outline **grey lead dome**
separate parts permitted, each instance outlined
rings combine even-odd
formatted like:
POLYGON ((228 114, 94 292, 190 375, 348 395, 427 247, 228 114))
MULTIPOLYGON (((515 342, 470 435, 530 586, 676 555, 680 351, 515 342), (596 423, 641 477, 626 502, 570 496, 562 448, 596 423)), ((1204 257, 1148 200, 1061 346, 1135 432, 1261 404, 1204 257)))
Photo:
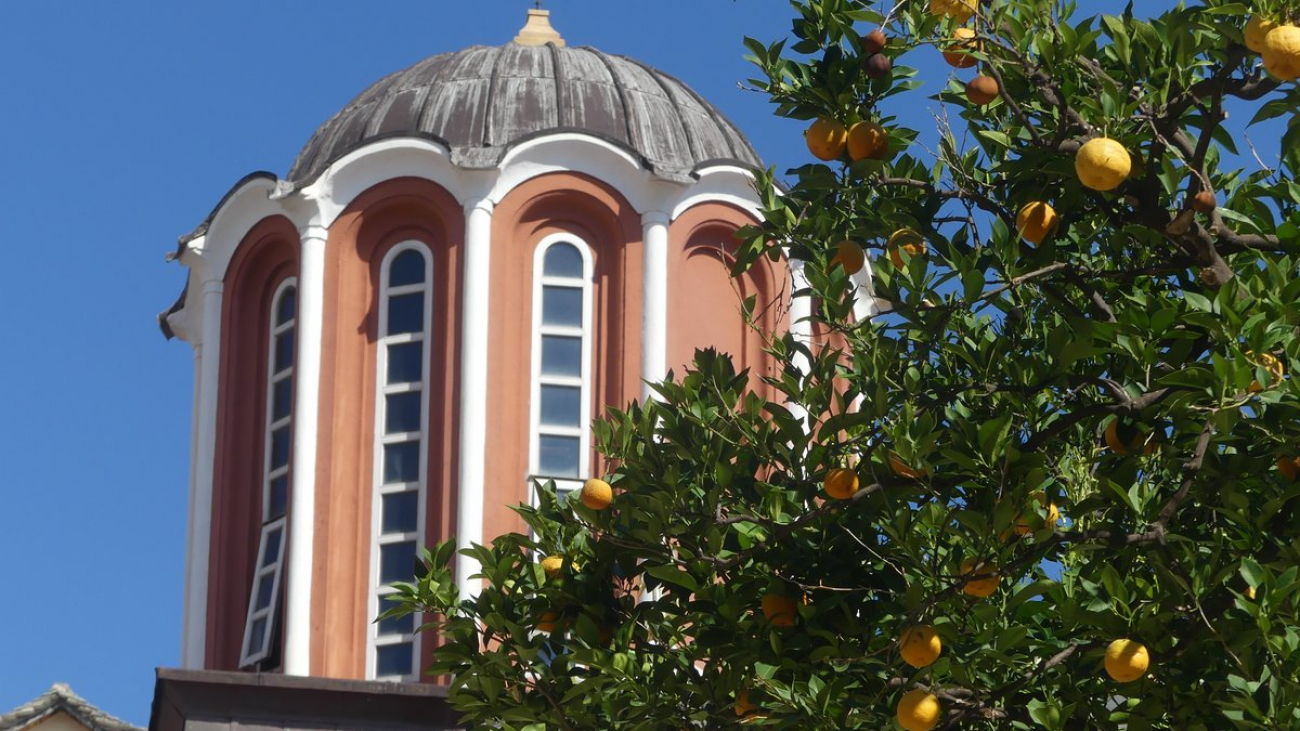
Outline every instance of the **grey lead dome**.
POLYGON ((635 153, 656 175, 683 181, 704 164, 722 162, 757 168, 761 163, 750 143, 717 109, 677 79, 626 57, 606 54, 589 47, 573 48, 513 43, 502 47, 475 46, 458 52, 436 55, 376 82, 318 129, 294 162, 288 179, 298 186, 312 182, 335 161, 370 142, 391 137, 423 137, 449 146, 453 163, 465 168, 494 168, 512 146, 541 134, 571 131, 595 136, 635 153))

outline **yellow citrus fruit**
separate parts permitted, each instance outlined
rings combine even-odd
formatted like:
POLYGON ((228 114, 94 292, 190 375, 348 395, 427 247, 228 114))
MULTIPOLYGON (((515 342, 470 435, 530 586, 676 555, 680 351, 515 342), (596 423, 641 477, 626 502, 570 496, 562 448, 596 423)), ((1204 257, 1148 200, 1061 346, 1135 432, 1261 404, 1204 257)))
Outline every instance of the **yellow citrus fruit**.
POLYGON ((1279 473, 1289 480, 1294 482, 1300 475, 1300 457, 1285 457, 1278 457, 1277 464, 1279 473))
POLYGON ((1149 665, 1149 654, 1145 645, 1130 639, 1118 639, 1109 644, 1105 654, 1105 670, 1112 679, 1122 683, 1131 682, 1140 678, 1147 673, 1149 665))
POLYGON ((911 467, 899 457, 892 453, 889 458, 889 465, 892 472, 897 476, 904 479, 918 480, 928 476, 928 471, 923 469, 915 469, 911 467))
POLYGON ((603 480, 593 478, 586 481, 581 491, 580 499, 584 506, 590 509, 599 511, 605 509, 611 504, 613 496, 611 486, 603 480))
POLYGON ((997 589, 999 581, 996 564, 988 561, 980 561, 973 559, 965 559, 961 565, 961 575, 966 576, 980 576, 984 577, 966 581, 962 588, 963 593, 980 598, 984 598, 993 594, 997 589))
POLYGON ((1145 454, 1150 454, 1155 451, 1156 446, 1154 441, 1147 443, 1146 436, 1141 430, 1117 417, 1107 427, 1105 434, 1105 441, 1108 447, 1117 454, 1126 455, 1140 451, 1145 454))
POLYGON ((837 120, 826 118, 822 118, 815 121, 808 129, 805 134, 805 141, 810 152, 816 157, 824 161, 832 161, 840 158, 845 153, 848 137, 848 132, 844 125, 837 120))
POLYGON ((537 629, 542 632, 551 633, 555 631, 559 623, 559 618, 557 613, 553 612, 545 612, 540 617, 537 624, 537 629))
POLYGON ((1075 165, 1077 175, 1084 186, 1097 191, 1109 191, 1119 186, 1128 176, 1132 169, 1132 158, 1122 144, 1110 138, 1094 138, 1083 145, 1076 154, 1075 165))
POLYGON ((905 263, 900 250, 904 250, 913 258, 924 255, 928 249, 927 243, 921 234, 911 229, 905 228, 894 232, 889 239, 886 246, 891 260, 897 268, 903 268, 905 263))
MULTIPOLYGON (((1059 510, 1055 503, 1048 503, 1046 496, 1043 492, 1036 492, 1031 496, 1046 508, 1047 514, 1043 522, 1044 526, 1055 528, 1059 521, 1060 515, 1059 510)), ((1015 528, 1015 533, 1022 536, 1033 532, 1033 528, 1032 519, 1022 515, 1017 516, 1017 522, 1015 528)))
POLYGON ((563 557, 558 555, 552 555, 546 557, 541 561, 541 565, 547 578, 555 578, 561 571, 563 564, 563 557))
POLYGON ((836 251, 830 262, 830 267, 834 268, 837 264, 848 274, 854 274, 860 271, 865 264, 865 253, 862 247, 854 242, 846 240, 837 244, 836 251))
POLYGON ((761 605, 764 616, 775 627, 790 627, 794 625, 797 617, 797 609, 795 599, 781 594, 771 593, 764 596, 761 601, 761 605))
POLYGON ((929 625, 919 625, 907 628, 902 634, 899 641, 900 649, 900 655, 907 664, 915 668, 924 668, 934 663, 939 657, 942 651, 942 644, 941 639, 933 627, 929 625))
POLYGON ((742 689, 737 694, 734 707, 734 712, 737 717, 745 717, 757 710, 757 706, 750 701, 750 696, 749 689, 742 689))
POLYGON ((975 41, 976 33, 972 28, 962 27, 955 30, 951 39, 953 43, 942 55, 948 64, 959 69, 967 69, 975 66, 979 61, 973 56, 968 52, 981 50, 979 42, 975 41))
POLYGON ((850 156, 854 161, 865 159, 884 159, 888 156, 889 140, 887 131, 877 123, 870 121, 860 121, 849 128, 847 135, 847 149, 850 156))
POLYGON ((960 23, 966 23, 974 14, 977 7, 977 0, 930 0, 929 7, 931 14, 950 17, 960 23))
POLYGON ((1245 44, 1248 49, 1256 53, 1262 53, 1264 46, 1263 41, 1268 32, 1277 27, 1277 23, 1256 15, 1251 17, 1245 28, 1244 36, 1245 44))
POLYGON ((896 718, 899 725, 907 731, 931 731, 938 723, 941 711, 940 703, 936 696, 922 689, 913 689, 903 695, 897 707, 896 718))
POLYGON ((1021 208, 1017 216, 1017 228, 1022 238, 1033 244, 1040 244, 1053 233, 1059 223, 1059 217, 1052 206, 1042 201, 1034 201, 1021 208))
POLYGON ((1268 31, 1263 38, 1261 52, 1265 69, 1273 76, 1283 81, 1295 81, 1300 78, 1300 27, 1288 24, 1278 26, 1268 31))
POLYGON ((824 479, 824 487, 827 493, 833 498, 843 500, 851 497, 859 490, 859 479, 855 471, 845 468, 835 468, 828 471, 824 479))
MULTIPOLYGON (((1285 368, 1282 362, 1270 353, 1263 353, 1257 354, 1252 351, 1247 351, 1246 355, 1250 358, 1252 362, 1264 367, 1273 377, 1270 388, 1281 383, 1285 375, 1285 368)), ((1258 381, 1253 381, 1248 390, 1252 393, 1256 393, 1265 389, 1258 381)))

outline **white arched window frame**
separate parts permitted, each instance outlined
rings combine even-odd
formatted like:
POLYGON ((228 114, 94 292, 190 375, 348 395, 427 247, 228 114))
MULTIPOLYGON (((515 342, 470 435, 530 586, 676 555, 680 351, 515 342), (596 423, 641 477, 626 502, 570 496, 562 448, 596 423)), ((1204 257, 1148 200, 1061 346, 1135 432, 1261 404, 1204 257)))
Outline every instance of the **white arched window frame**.
POLYGON ((375 406, 372 536, 368 622, 367 678, 389 680, 416 680, 419 674, 420 645, 416 615, 379 620, 394 582, 413 580, 418 552, 425 539, 429 434, 429 393, 433 271, 431 251, 422 241, 410 240, 399 243, 387 252, 381 265, 379 279, 375 406), (422 261, 419 268, 410 266, 417 254, 422 261), (411 278, 417 271, 421 275, 418 282, 411 278))
POLYGON ((590 246, 579 237, 566 233, 550 235, 540 241, 535 249, 530 384, 529 483, 554 479, 562 496, 580 487, 590 470, 591 439, 593 296, 593 255, 590 246), (578 261, 561 254, 570 249, 578 253, 578 261), (576 443, 576 458, 571 455, 576 443))
POLYGON ((247 667, 265 661, 272 652, 271 644, 280 600, 286 539, 286 515, 288 506, 292 437, 292 405, 296 350, 296 322, 297 300, 296 279, 288 278, 279 285, 273 297, 269 320, 270 328, 267 367, 266 407, 264 417, 264 452, 262 490, 262 524, 241 649, 240 667, 247 667))

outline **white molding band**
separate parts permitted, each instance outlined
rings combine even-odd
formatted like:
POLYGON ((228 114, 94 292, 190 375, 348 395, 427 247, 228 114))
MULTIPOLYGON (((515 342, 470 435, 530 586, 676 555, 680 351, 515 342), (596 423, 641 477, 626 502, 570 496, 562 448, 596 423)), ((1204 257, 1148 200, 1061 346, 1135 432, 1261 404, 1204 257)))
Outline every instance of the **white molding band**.
POLYGON ((487 393, 489 358, 489 313, 491 281, 491 235, 493 207, 491 200, 481 199, 465 205, 465 245, 462 295, 458 473, 456 534, 458 551, 455 567, 457 585, 462 599, 479 594, 479 583, 469 578, 479 572, 478 562, 458 552, 483 542, 487 393))
POLYGON ((664 380, 667 370, 668 304, 668 262, 669 216, 661 211, 651 210, 642 214, 643 242, 642 323, 641 362, 642 402, 652 399, 653 393, 649 384, 664 380))
POLYGON ((196 338, 192 344, 194 363, 194 377, 192 403, 190 458, 184 586, 181 640, 181 668, 186 669, 199 669, 192 664, 190 643, 193 606, 191 605, 194 577, 192 571, 195 549, 194 535, 197 516, 196 481, 198 458, 198 430, 201 395, 202 363, 202 345, 196 338))
POLYGON ((323 226, 307 225, 300 230, 300 261, 297 323, 298 331, 294 394, 292 474, 289 517, 284 648, 283 668, 286 675, 305 676, 310 674, 310 653, 315 514, 315 484, 323 326, 325 249, 328 232, 323 226))
POLYGON ((202 363, 196 375, 198 382, 198 404, 196 450, 192 488, 191 522, 188 536, 184 630, 185 635, 182 653, 182 665, 188 669, 204 669, 206 660, 207 612, 212 516, 212 507, 221 344, 221 326, 224 286, 220 280, 207 280, 201 285, 202 297, 202 363))

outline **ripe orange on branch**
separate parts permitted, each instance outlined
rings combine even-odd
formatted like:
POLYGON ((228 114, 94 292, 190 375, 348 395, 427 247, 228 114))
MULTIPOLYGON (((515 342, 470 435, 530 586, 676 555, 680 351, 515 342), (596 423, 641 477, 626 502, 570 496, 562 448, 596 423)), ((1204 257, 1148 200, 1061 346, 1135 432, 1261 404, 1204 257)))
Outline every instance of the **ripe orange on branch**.
MULTIPOLYGON (((1246 355, 1256 364, 1263 367, 1271 374, 1272 378, 1269 388, 1276 386, 1281 383, 1285 375, 1285 368, 1282 362, 1276 357, 1269 353, 1256 354, 1252 351, 1248 351, 1246 355)), ((1247 390, 1252 393, 1257 393, 1265 389, 1256 379, 1247 390)))
POLYGON ((859 478, 853 470, 845 468, 835 468, 828 471, 823 482, 825 491, 833 498, 843 500, 852 497, 859 490, 859 478))
POLYGON ((889 144, 889 137, 887 131, 877 123, 870 121, 863 121, 855 124, 849 129, 847 139, 847 147, 850 157, 855 161, 866 159, 884 159, 888 156, 889 144))
MULTIPOLYGON (((1047 514, 1043 521, 1044 526, 1054 528, 1059 521, 1060 515, 1059 509, 1055 503, 1048 503, 1046 495, 1042 492, 1036 492, 1031 497, 1038 501, 1038 503, 1046 509, 1047 514)), ((1024 536, 1034 531, 1028 515, 1022 514, 1016 517, 1015 534, 1024 536)))
POLYGON ((1105 669, 1112 679, 1122 683, 1131 682, 1140 678, 1145 675, 1148 669, 1150 660, 1147 648, 1142 644, 1130 639, 1118 639, 1111 642, 1106 651, 1104 663, 1105 669))
POLYGON ((907 628, 902 634, 899 640, 900 655, 907 664, 915 668, 922 668, 927 667, 937 661, 942 651, 942 642, 934 627, 930 625, 918 625, 907 628))
POLYGON ((1277 79, 1288 82, 1300 79, 1300 27, 1287 24, 1272 28, 1263 36, 1261 53, 1265 69, 1277 79))
POLYGON ((584 506, 592 510, 600 511, 608 507, 612 502, 613 495, 611 486, 603 480, 593 478, 585 482, 580 494, 580 499, 584 506))
POLYGON ((861 246, 851 241, 845 240, 837 244, 836 251, 830 262, 830 269, 838 265, 848 274, 854 274, 861 270, 865 264, 865 253, 861 246))
POLYGON ((786 595, 774 593, 770 593, 763 596, 761 603, 761 608, 765 618, 775 627, 786 628, 794 626, 797 616, 797 605, 795 599, 786 595))
POLYGON ((911 229, 906 228, 895 231, 889 239, 886 245, 891 260, 897 268, 904 268, 905 263, 900 251, 905 251, 913 258, 924 255, 928 250, 928 246, 922 235, 911 229))
POLYGON ((948 49, 943 51, 942 55, 947 63, 955 68, 966 69, 974 67, 979 61, 969 53, 971 51, 978 51, 981 47, 978 41, 974 40, 977 34, 972 28, 962 27, 955 30, 951 39, 952 43, 948 49))
POLYGON ((1244 35, 1245 44, 1248 49, 1256 53, 1262 53, 1264 48, 1264 39, 1268 32, 1276 28, 1278 24, 1259 15, 1255 15, 1250 18, 1245 28, 1244 35))
POLYGON ((977 0, 930 0, 929 7, 931 14, 949 17, 960 23, 965 23, 973 16, 977 8, 977 0))
POLYGON ((988 105, 998 98, 1001 89, 996 79, 983 75, 979 75, 968 82, 965 88, 965 94, 968 100, 974 104, 981 106, 988 105))
POLYGON ((961 565, 961 574, 965 577, 978 577, 966 580, 962 588, 963 593, 979 598, 985 598, 993 594, 997 589, 999 581, 996 564, 991 562, 972 559, 965 559, 961 565))
POLYGON ((904 694, 899 703, 896 712, 896 718, 899 725, 907 731, 931 731, 938 723, 941 712, 941 708, 938 698, 934 695, 922 689, 914 689, 904 694))
POLYGON ((1042 201, 1034 201, 1021 208, 1017 216, 1016 223, 1018 231, 1023 239, 1036 245, 1040 244, 1054 232, 1059 223, 1059 217, 1051 205, 1042 201))
POLYGON ((1132 160, 1126 148, 1120 142, 1107 138, 1095 138, 1085 143, 1076 154, 1075 164, 1078 177, 1083 185, 1091 189, 1104 192, 1112 190, 1120 185, 1129 175, 1132 169, 1132 160))
POLYGON ((810 152, 816 157, 824 161, 834 161, 843 156, 847 145, 848 132, 844 125, 836 120, 828 118, 821 118, 814 122, 805 133, 805 141, 810 152))

